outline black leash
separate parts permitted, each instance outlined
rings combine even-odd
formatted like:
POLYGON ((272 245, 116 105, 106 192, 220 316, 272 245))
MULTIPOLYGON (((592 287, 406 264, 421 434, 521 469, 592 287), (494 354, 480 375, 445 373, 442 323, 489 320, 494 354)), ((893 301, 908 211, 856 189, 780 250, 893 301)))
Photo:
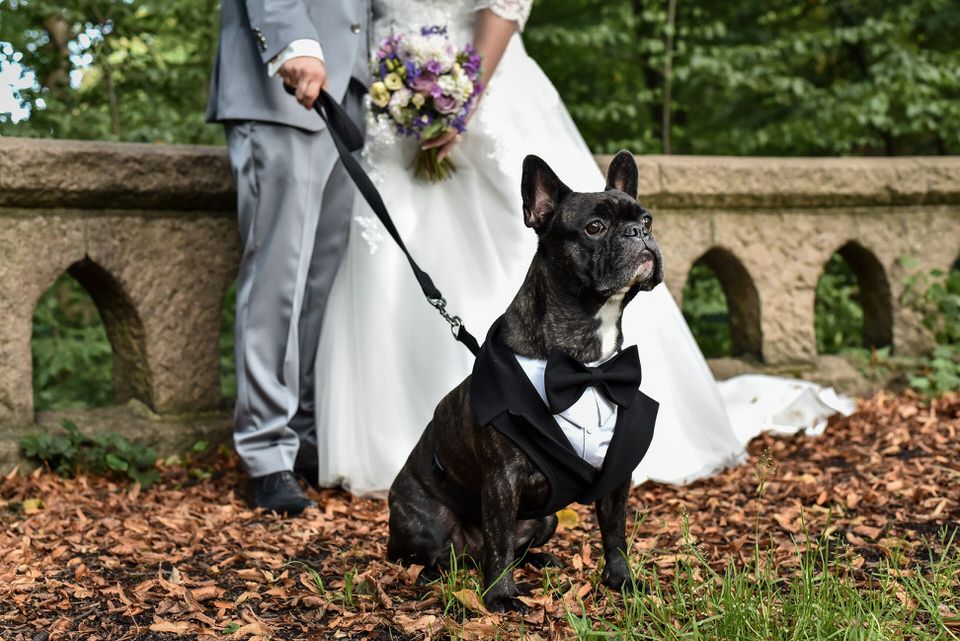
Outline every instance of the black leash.
MULTIPOLYGON (((362 149, 364 141, 361 131, 345 112, 341 105, 323 89, 313 107, 327 125, 338 152, 340 159, 359 191, 405 256, 427 300, 449 324, 454 338, 465 345, 475 356, 479 350, 479 345, 476 339, 466 328, 461 318, 446 311, 447 301, 426 272, 420 268, 406 247, 387 210, 381 196, 371 180, 351 152, 362 149)), ((294 93, 292 89, 285 86, 289 93, 294 93)))

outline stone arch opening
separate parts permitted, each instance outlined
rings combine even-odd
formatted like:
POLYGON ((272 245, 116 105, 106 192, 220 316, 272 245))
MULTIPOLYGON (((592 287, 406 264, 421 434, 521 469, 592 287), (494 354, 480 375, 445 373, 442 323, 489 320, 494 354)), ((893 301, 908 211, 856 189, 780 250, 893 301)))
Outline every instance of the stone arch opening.
POLYGON ((235 279, 227 289, 221 306, 221 320, 219 340, 220 386, 223 399, 231 400, 236 398, 237 393, 235 346, 236 296, 236 282, 235 279))
POLYGON ((815 301, 815 332, 818 353, 834 353, 853 348, 881 348, 893 345, 893 311, 891 291, 885 270, 873 252, 853 240, 840 247, 831 257, 817 282, 815 301))
POLYGON ((144 327, 134 305, 117 280, 107 271, 88 257, 71 265, 39 300, 35 309, 32 347, 34 362, 34 389, 35 407, 40 410, 48 408, 94 406, 125 402, 133 398, 151 404, 151 376, 147 365, 144 327), (70 317, 61 307, 64 303, 73 306, 70 317), (72 334, 72 341, 61 340, 65 334, 72 334))
POLYGON ((760 322, 760 301, 757 289, 749 273, 739 259, 729 250, 714 246, 696 261, 690 271, 683 293, 683 313, 705 355, 709 357, 726 356, 747 357, 762 360, 762 338, 760 322))
POLYGON ((957 303, 960 299, 960 254, 950 266, 946 274, 944 282, 944 297, 939 305, 942 319, 937 338, 938 342, 956 346, 960 344, 960 322, 958 322, 958 314, 960 310, 957 303))

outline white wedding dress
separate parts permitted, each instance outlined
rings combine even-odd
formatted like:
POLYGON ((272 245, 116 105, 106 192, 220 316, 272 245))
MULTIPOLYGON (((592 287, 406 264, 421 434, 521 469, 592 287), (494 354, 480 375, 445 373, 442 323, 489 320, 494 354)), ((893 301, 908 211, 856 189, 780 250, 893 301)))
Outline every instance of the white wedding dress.
MULTIPOLYGON (((524 155, 539 154, 574 191, 600 191, 605 181, 551 82, 526 52, 519 34, 513 35, 475 117, 451 156, 458 169, 450 180, 434 185, 414 179, 410 168, 416 146, 413 140, 396 136, 388 124, 369 123, 364 160, 412 254, 448 298, 450 308, 482 342, 489 326, 506 308, 522 282, 535 249, 536 235, 523 225, 519 185, 524 155)), ((452 339, 448 326, 424 299, 402 255, 359 195, 355 204, 351 239, 329 300, 317 357, 316 386, 320 484, 341 485, 357 494, 383 494, 403 464, 442 397, 471 372, 473 358, 466 348, 452 339)), ((665 284, 638 295, 626 310, 623 323, 626 344, 638 344, 643 366, 642 391, 661 402, 654 439, 648 454, 634 474, 635 483, 649 479, 681 483, 709 475, 743 459, 746 441, 765 429, 821 429, 832 409, 830 393, 807 383, 767 377, 717 384, 665 284)), ((472 41, 475 12, 481 6, 522 24, 533 0, 373 0, 375 42, 392 33, 418 32, 422 25, 446 25, 454 45, 472 41)), ((668 270, 670 247, 663 248, 668 270)))

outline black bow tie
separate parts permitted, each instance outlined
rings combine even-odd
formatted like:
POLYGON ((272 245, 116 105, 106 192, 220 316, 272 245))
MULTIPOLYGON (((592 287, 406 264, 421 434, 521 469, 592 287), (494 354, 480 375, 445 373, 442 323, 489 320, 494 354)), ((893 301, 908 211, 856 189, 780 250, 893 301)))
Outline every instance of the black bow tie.
POLYGON ((552 352, 547 361, 545 372, 545 388, 547 400, 552 414, 560 414, 574 404, 583 394, 587 387, 597 387, 607 399, 619 406, 626 408, 631 404, 641 382, 641 369, 637 346, 629 347, 613 358, 596 367, 586 366, 570 356, 560 352, 552 352))

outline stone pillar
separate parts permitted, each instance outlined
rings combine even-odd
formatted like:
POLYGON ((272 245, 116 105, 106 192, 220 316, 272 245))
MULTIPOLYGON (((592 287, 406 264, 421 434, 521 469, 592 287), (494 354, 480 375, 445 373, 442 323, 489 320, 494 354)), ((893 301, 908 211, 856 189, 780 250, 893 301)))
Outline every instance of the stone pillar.
POLYGON ((0 209, 0 419, 33 420, 32 358, 31 351, 32 317, 38 299, 71 264, 83 257, 83 220, 58 212, 43 212, 15 209, 0 209))
MULTIPOLYGON (((237 255, 236 229, 232 218, 201 213, 168 215, 159 212, 148 216, 127 217, 111 215, 89 221, 87 252, 90 258, 116 278, 136 315, 136 322, 123 321, 128 335, 120 337, 127 349, 134 348, 128 365, 118 373, 129 378, 116 384, 119 400, 136 395, 159 414, 214 409, 219 405, 220 394, 218 345, 222 304, 226 290, 235 275, 237 255), (141 330, 142 340, 128 334, 141 330)), ((130 318, 126 312, 118 310, 121 315, 130 318)))

